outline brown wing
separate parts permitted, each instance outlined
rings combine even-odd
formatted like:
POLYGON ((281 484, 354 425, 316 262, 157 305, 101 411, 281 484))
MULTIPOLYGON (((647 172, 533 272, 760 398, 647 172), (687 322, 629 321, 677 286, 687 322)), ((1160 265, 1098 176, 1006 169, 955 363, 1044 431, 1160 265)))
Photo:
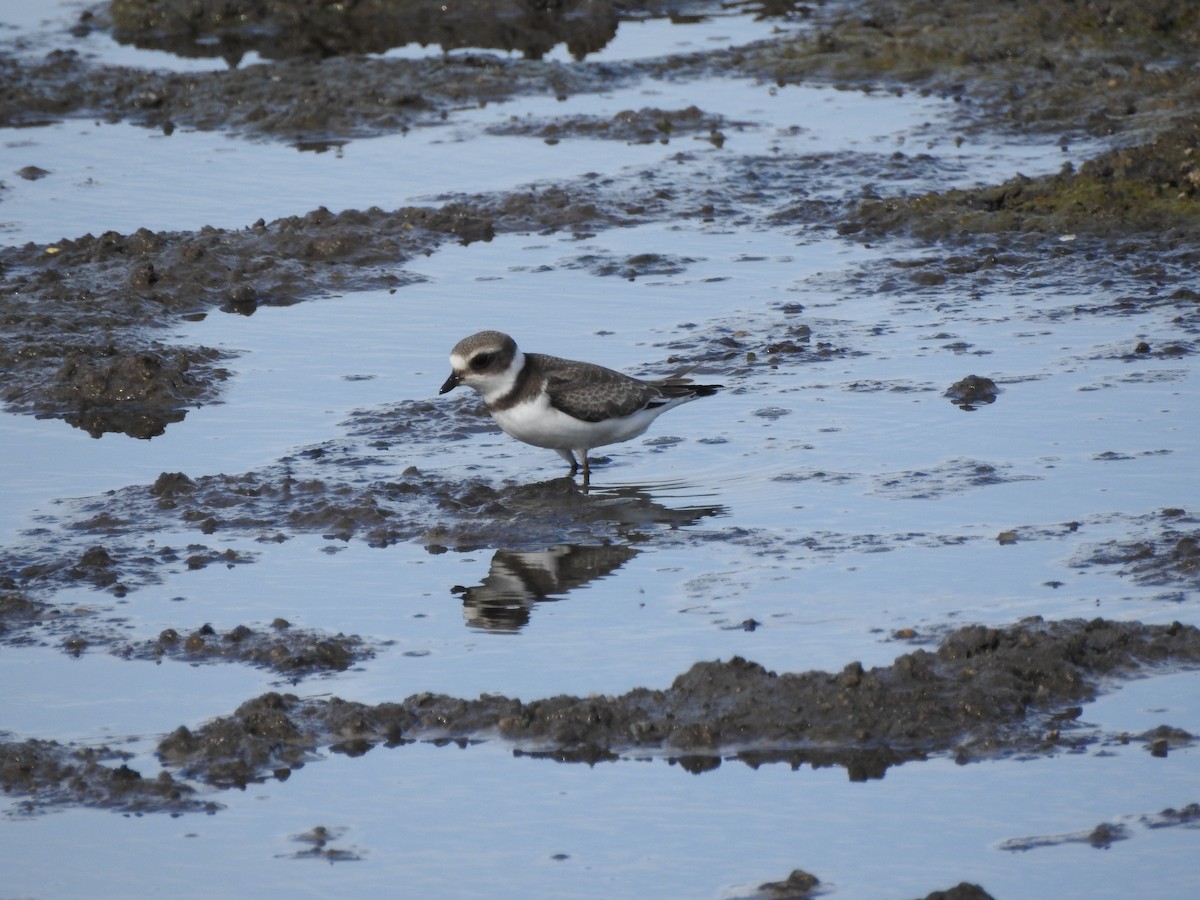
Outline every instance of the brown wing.
POLYGON ((584 421, 595 422, 610 418, 627 416, 645 408, 661 405, 671 400, 713 394, 719 386, 695 385, 683 377, 690 368, 658 382, 647 382, 601 366, 537 354, 526 354, 527 358, 533 357, 544 378, 552 406, 573 417, 584 421))
POLYGON ((601 366, 536 354, 526 354, 527 358, 534 356, 543 375, 552 406, 573 417, 584 421, 595 422, 610 418, 629 415, 645 407, 660 396, 658 389, 650 384, 601 366))

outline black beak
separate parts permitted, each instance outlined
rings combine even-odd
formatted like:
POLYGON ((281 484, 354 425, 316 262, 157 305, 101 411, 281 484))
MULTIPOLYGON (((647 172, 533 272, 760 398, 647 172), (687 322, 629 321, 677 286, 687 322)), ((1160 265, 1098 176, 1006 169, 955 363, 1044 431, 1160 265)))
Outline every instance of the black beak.
POLYGON ((460 376, 456 373, 451 373, 451 374, 440 388, 439 394, 444 394, 452 390, 460 384, 462 380, 460 376))

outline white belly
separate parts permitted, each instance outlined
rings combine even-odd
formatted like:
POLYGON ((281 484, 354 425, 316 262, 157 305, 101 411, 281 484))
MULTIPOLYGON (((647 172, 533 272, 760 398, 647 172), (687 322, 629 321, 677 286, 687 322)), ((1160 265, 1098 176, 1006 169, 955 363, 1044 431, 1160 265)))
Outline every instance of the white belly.
POLYGON ((523 403, 506 410, 492 412, 492 417, 505 433, 528 444, 549 449, 583 450, 631 439, 644 433, 654 419, 668 407, 644 410, 622 419, 612 419, 594 423, 578 420, 552 407, 546 397, 531 402, 523 403))

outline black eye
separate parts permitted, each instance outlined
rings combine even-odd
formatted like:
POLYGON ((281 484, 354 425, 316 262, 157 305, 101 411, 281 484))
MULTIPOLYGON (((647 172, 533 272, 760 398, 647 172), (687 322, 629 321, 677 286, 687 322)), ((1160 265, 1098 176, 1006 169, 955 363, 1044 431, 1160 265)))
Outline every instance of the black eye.
POLYGON ((486 352, 477 354, 471 359, 470 364, 471 368, 478 371, 487 368, 491 363, 495 357, 495 353, 486 352))

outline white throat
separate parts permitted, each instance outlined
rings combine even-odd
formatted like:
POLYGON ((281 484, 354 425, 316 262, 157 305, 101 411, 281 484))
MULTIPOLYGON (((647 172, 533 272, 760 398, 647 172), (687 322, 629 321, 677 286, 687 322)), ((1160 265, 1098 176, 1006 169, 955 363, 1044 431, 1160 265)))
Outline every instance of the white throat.
POLYGON ((490 405, 506 395, 513 389, 519 375, 525 364, 525 355, 518 349, 507 367, 502 371, 493 373, 481 374, 470 373, 464 378, 464 382, 478 391, 485 402, 490 405))

